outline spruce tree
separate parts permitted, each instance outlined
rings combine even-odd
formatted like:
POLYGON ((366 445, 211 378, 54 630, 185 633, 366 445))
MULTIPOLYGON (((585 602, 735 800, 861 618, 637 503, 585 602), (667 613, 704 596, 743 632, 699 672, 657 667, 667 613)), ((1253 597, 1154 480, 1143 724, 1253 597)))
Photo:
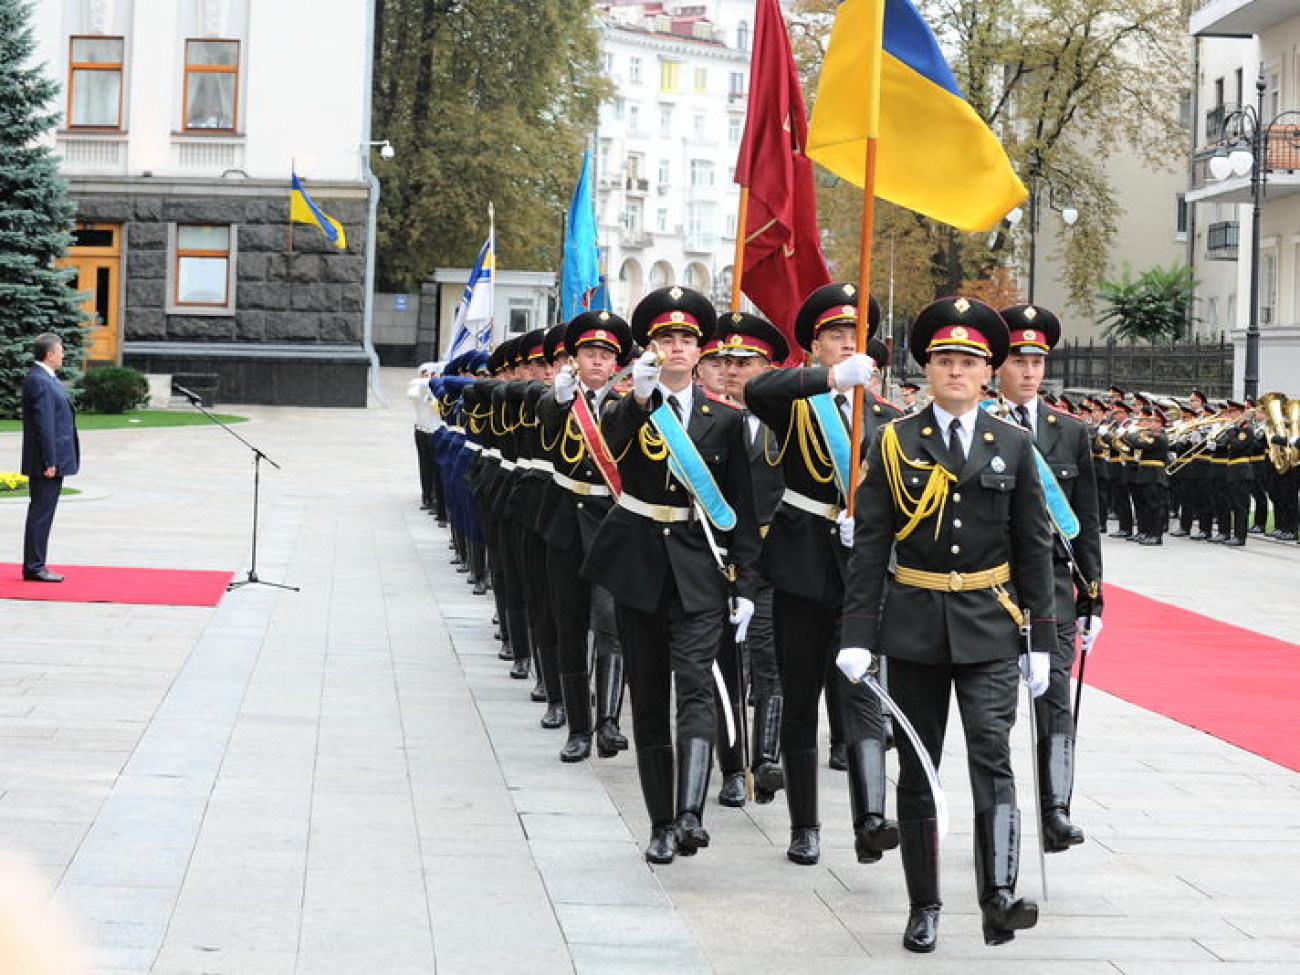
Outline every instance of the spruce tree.
POLYGON ((0 416, 18 415, 22 378, 31 362, 31 343, 40 332, 53 331, 63 338, 66 353, 65 368, 75 369, 82 359, 83 315, 70 281, 75 272, 54 266, 68 245, 75 206, 57 172, 57 160, 50 148, 36 141, 57 124, 57 115, 49 109, 60 88, 45 75, 42 66, 30 64, 35 47, 30 21, 30 8, 26 0, 0 0, 0 416))

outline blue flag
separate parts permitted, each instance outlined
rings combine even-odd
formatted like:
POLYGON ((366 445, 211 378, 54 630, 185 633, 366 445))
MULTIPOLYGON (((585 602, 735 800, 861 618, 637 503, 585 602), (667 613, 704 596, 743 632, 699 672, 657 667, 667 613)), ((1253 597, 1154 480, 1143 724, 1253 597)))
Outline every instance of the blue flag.
POLYGON ((599 252, 597 241, 597 230, 591 184, 591 154, 589 150, 584 152, 582 171, 567 215, 563 266, 561 272, 561 295, 563 320, 567 321, 591 306, 587 300, 589 292, 600 286, 599 252))
POLYGON ((491 344, 494 313, 494 296, 495 254, 493 230, 481 249, 474 267, 471 271, 455 315, 453 326, 453 339, 447 354, 448 360, 469 351, 489 349, 491 344))

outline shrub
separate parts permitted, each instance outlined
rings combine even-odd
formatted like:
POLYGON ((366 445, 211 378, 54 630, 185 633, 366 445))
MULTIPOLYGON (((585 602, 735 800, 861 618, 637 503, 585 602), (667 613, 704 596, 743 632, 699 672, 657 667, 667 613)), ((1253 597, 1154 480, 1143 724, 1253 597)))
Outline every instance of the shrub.
POLYGON ((104 366, 87 371, 82 381, 81 404, 83 409, 106 414, 119 414, 147 403, 149 395, 148 381, 143 373, 129 368, 113 366, 104 366))

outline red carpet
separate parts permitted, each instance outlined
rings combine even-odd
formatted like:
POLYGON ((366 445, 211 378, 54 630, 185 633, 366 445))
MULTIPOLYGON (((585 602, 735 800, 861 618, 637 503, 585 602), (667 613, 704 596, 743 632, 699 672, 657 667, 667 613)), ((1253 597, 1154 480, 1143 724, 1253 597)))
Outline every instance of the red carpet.
POLYGON ((216 606, 233 576, 232 572, 51 565, 50 570, 65 576, 64 582, 56 584, 23 581, 20 563, 0 563, 0 598, 29 599, 71 602, 94 602, 196 606, 216 606))
MULTIPOLYGON (((1105 592, 1105 627, 1096 652, 1088 658, 1084 682, 1130 702, 1196 728, 1298 772, 1300 767, 1300 647, 1108 585, 1105 592)), ((1082 718, 1085 735, 1088 717, 1085 699, 1082 718)))

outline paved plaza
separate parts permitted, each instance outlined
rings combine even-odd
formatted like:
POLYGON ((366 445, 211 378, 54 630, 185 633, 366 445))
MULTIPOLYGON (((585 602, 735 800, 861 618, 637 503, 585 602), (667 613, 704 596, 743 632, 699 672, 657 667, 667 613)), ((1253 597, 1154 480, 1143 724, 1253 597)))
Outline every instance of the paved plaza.
MULTIPOLYGON (((897 852, 871 867, 855 862, 845 776, 822 767, 822 863, 802 868, 785 860, 788 824, 784 803, 705 811, 714 844, 696 857, 651 870, 640 854, 649 829, 631 753, 567 766, 556 759, 565 733, 540 729, 542 709, 496 657, 491 598, 475 597, 448 561, 448 534, 419 509, 406 370, 382 371, 388 407, 359 410, 247 407, 238 431, 283 468, 263 468, 258 576, 302 591, 250 586, 226 595, 216 609, 0 600, 0 848, 32 861, 80 921, 106 973, 356 975, 422 973, 818 973, 898 972, 1099 975, 1300 972, 1300 774, 1101 692, 1085 692, 1074 819, 1088 832, 1086 845, 1050 858, 1040 925, 1003 948, 984 947, 974 889, 969 796, 958 734, 951 733, 942 771, 953 813, 942 861, 944 908, 936 954, 911 956, 899 945, 907 904, 897 852)), ((61 505, 51 541, 51 563, 248 571, 252 463, 249 452, 219 427, 207 427, 83 432, 82 495, 61 505)), ((1253 539, 1242 551, 1172 539, 1158 549, 1105 540, 1108 582, 1281 639, 1300 644, 1300 546, 1253 539)), ((1023 719, 1014 733, 1026 826, 1020 892, 1042 897, 1032 815, 1028 728, 1023 719)), ((20 555, 24 504, 0 501, 0 536, 9 562, 20 555)), ((19 434, 0 434, 0 468, 17 466, 19 434)), ((1097 653, 1122 653, 1124 633, 1105 630, 1097 653)))

